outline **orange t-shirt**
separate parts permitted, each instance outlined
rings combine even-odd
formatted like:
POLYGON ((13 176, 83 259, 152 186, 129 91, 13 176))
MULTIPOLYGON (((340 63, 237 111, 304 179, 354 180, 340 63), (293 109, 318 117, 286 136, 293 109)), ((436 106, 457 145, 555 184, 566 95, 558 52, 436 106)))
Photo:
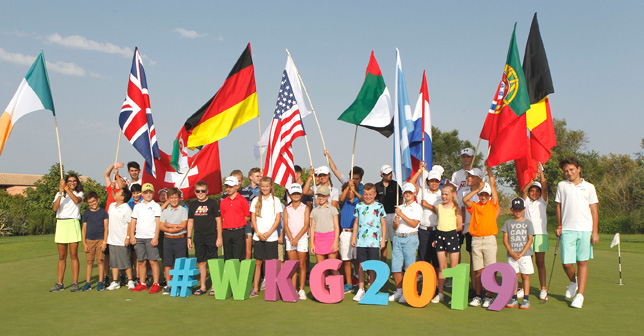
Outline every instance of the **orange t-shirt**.
POLYGON ((491 200, 484 205, 477 202, 472 202, 472 207, 466 209, 471 215, 471 219, 469 228, 469 232, 472 236, 479 237, 494 236, 498 233, 497 216, 499 205, 491 200))

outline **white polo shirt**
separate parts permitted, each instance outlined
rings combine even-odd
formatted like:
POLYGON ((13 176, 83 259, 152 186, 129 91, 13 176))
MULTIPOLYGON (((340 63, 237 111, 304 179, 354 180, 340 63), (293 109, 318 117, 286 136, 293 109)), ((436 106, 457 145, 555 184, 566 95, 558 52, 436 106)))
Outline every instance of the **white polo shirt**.
MULTIPOLYGON (((281 203, 277 197, 273 196, 266 199, 261 195, 254 198, 250 206, 250 213, 256 213, 256 206, 261 196, 262 200, 261 217, 256 216, 256 220, 257 230, 263 233, 269 231, 275 222, 277 214, 283 212, 283 208, 281 203)), ((278 230, 276 230, 265 240, 269 242, 277 241, 279 237, 278 230)), ((253 241, 259 241, 259 237, 255 232, 253 235, 253 241)))
POLYGON ((134 206, 132 213, 132 218, 137 219, 135 230, 135 238, 140 239, 153 239, 156 232, 156 218, 161 216, 161 209, 159 204, 153 201, 146 203, 142 201, 134 206))
MULTIPOLYGON (((84 195, 83 191, 79 192, 73 191, 74 195, 81 200, 79 203, 74 203, 65 191, 64 196, 60 202, 59 207, 56 213, 56 219, 80 219, 80 209, 83 202, 82 202, 84 195)), ((52 203, 55 203, 57 199, 61 197, 60 193, 56 193, 56 197, 52 203)))
POLYGON ((582 179, 582 182, 576 185, 567 180, 559 182, 557 186, 555 201, 561 204, 562 224, 562 230, 567 231, 581 231, 592 232, 593 228, 593 222, 590 207, 591 204, 597 204, 598 200, 595 188, 593 184, 589 183, 582 179))
MULTIPOLYGON (((423 213, 422 207, 415 201, 409 205, 403 204, 399 206, 404 215, 411 219, 420 221, 422 217, 422 211, 423 213)), ((401 217, 400 224, 395 232, 399 234, 406 233, 406 234, 418 231, 418 225, 414 228, 410 227, 401 217)))
MULTIPOLYGON (((424 200, 431 205, 435 206, 442 202, 441 197, 441 193, 440 189, 435 192, 431 192, 431 191, 427 186, 426 182, 421 184, 421 190, 417 196, 419 200, 424 200)), ((422 218, 420 224, 423 228, 433 227, 437 227, 438 223, 438 217, 436 213, 425 207, 421 205, 422 211, 422 218)))
POLYGON ((547 234, 547 217, 546 210, 547 202, 540 196, 536 201, 532 201, 528 196, 525 200, 525 204, 526 208, 524 215, 524 217, 532 223, 535 235, 542 235, 547 234))
POLYGON ((109 223, 109 229, 107 241, 108 245, 125 246, 124 243, 127 235, 128 227, 132 217, 132 210, 126 202, 117 207, 116 203, 112 203, 108 209, 109 223))
POLYGON ((453 173, 451 181, 453 183, 457 186, 457 189, 461 189, 467 187, 467 181, 468 173, 463 169, 462 169, 453 173))

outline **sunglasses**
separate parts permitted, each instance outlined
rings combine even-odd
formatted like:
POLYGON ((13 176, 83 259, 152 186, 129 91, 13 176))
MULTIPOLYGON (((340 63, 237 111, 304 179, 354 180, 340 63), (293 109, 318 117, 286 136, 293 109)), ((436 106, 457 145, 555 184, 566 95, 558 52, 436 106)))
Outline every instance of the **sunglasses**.
POLYGON ((205 193, 208 191, 206 190, 195 190, 195 193, 205 193))

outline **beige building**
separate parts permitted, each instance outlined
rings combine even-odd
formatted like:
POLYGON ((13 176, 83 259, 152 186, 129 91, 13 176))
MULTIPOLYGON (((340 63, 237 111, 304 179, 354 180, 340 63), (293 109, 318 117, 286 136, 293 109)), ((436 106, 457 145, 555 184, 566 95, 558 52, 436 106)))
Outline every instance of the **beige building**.
MULTIPOLYGON (((20 194, 24 195, 24 191, 28 188, 33 188, 36 181, 43 177, 43 175, 21 174, 0 173, 0 190, 6 190, 10 195, 20 194)), ((82 182, 86 182, 88 178, 84 177, 80 177, 82 182)))

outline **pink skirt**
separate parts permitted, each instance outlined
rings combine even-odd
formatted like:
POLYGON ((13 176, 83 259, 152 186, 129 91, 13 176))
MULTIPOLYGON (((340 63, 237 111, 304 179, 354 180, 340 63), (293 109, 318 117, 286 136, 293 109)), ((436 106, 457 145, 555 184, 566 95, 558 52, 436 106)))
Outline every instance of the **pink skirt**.
POLYGON ((326 255, 332 253, 334 238, 335 240, 335 231, 323 233, 315 233, 314 242, 315 250, 315 254, 322 255, 326 255))

